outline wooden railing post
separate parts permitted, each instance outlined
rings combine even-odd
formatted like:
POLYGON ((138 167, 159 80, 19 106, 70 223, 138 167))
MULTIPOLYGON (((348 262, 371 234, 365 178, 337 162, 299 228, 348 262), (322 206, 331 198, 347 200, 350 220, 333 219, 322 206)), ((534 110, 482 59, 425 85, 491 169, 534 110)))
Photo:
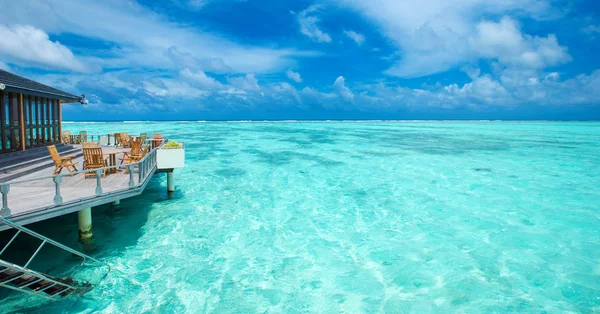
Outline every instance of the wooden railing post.
POLYGON ((9 210, 8 203, 8 193, 10 190, 10 185, 8 184, 2 184, 4 185, 0 185, 0 192, 2 195, 2 207, 0 211, 0 215, 4 217, 7 217, 11 215, 10 208, 9 210))
POLYGON ((53 180, 55 184, 55 190, 54 203, 55 205, 59 205, 63 203, 63 199, 60 193, 60 184, 62 181, 62 176, 59 175, 54 177, 53 180))
POLYGON ((107 146, 111 146, 110 137, 111 134, 109 134, 111 133, 107 134, 107 146))
POLYGON ((144 180, 147 176, 148 172, 148 168, 149 158, 146 158, 144 161, 144 180))
POLYGON ((133 175, 134 165, 130 165, 128 166, 129 176, 129 187, 132 188, 135 186, 134 177, 133 175))
POLYGON ((98 169, 97 171, 96 169, 96 189, 95 191, 96 195, 101 195, 103 192, 101 184, 102 172, 103 172, 102 169, 98 169))

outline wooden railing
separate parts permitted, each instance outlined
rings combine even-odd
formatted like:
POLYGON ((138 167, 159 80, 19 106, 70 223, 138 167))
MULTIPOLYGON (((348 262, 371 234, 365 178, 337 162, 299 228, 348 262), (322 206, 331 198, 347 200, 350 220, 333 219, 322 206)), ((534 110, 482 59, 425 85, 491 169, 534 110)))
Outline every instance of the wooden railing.
MULTIPOLYGON (((165 138, 158 146, 150 150, 143 159, 137 162, 129 164, 106 167, 102 168, 55 175, 25 180, 16 180, 0 184, 0 192, 2 199, 0 210, 0 216, 5 217, 11 217, 11 187, 21 185, 42 186, 43 189, 48 188, 53 190, 54 197, 52 203, 19 210, 19 215, 25 212, 35 212, 54 208, 73 203, 81 202, 103 196, 138 188, 144 185, 147 179, 153 174, 156 169, 157 159, 157 150, 163 146, 167 141, 165 138), (61 192, 61 185, 67 176, 67 180, 74 176, 81 175, 94 172, 96 181, 94 195, 90 195, 76 198, 64 201, 61 192), (124 186, 105 193, 103 186, 103 179, 102 175, 104 171, 112 171, 122 174, 127 173, 128 177, 128 183, 124 186), (44 186, 43 181, 51 180, 53 184, 44 186), (133 173, 137 170, 137 174, 133 173)), ((35 194, 30 197, 36 198, 35 194)))
MULTIPOLYGON (((115 145, 117 144, 116 133, 110 133, 106 134, 87 134, 86 137, 86 141, 95 142, 101 142, 103 137, 106 137, 106 144, 104 145, 110 146, 115 145)), ((70 136, 74 141, 75 142, 70 142, 66 144, 78 144, 82 141, 81 140, 80 134, 71 134, 70 136)), ((144 132, 150 135, 147 139, 152 139, 152 137, 150 136, 156 132, 144 132)), ((129 136, 140 137, 137 135, 133 134, 129 134, 129 136)))

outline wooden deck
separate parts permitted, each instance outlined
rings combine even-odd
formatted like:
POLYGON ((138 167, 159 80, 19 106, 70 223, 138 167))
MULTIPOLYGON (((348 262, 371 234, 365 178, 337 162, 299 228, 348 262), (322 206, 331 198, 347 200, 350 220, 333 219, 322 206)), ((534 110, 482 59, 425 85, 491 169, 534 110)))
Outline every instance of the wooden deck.
MULTIPOLYGON (((55 184, 51 176, 55 166, 45 168, 18 178, 8 182, 10 188, 7 197, 10 214, 8 218, 19 224, 26 224, 77 211, 82 209, 107 203, 140 194, 144 189, 147 182, 157 168, 155 162, 148 165, 148 172, 140 183, 138 167, 133 172, 133 179, 134 187, 130 186, 130 173, 125 173, 125 169, 121 169, 117 172, 108 174, 100 180, 102 193, 97 194, 97 180, 95 176, 89 176, 85 179, 83 173, 78 173, 74 175, 64 175, 60 184, 60 194, 63 203, 55 205, 55 184)), ((83 156, 75 159, 78 170, 83 170, 83 156)), ((123 152, 130 149, 116 149, 121 152, 116 156, 118 165, 123 152)), ((115 150, 115 147, 103 147, 103 150, 115 150)), ((61 174, 68 174, 68 170, 64 169, 61 174)), ((148 156, 152 155, 156 150, 152 150, 148 156)), ((0 230, 8 229, 0 225, 0 230)))

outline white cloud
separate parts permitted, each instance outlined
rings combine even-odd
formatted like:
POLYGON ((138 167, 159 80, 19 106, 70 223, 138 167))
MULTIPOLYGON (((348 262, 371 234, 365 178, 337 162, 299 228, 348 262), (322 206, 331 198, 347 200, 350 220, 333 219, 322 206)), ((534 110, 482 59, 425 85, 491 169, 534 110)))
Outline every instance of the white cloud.
POLYGON ((314 56, 316 52, 242 45, 231 41, 224 37, 191 26, 169 21, 167 17, 158 14, 131 0, 122 1, 116 0, 97 1, 69 0, 54 1, 46 0, 20 0, 18 5, 6 5, 2 7, 2 23, 9 25, 18 24, 28 24, 49 34, 60 33, 70 33, 106 42, 114 47, 103 51, 102 58, 89 58, 106 68, 135 67, 146 67, 154 69, 169 69, 173 67, 173 61, 164 53, 171 47, 176 47, 180 53, 191 55, 199 60, 210 60, 219 59, 236 73, 273 73, 281 71, 289 67, 294 63, 292 59, 297 56, 314 56))
POLYGON ((541 69, 570 61, 570 57, 566 48, 559 45, 556 36, 552 35, 545 37, 541 37, 526 35, 522 34, 517 22, 510 18, 505 17, 498 22, 483 21, 477 25, 477 32, 470 40, 471 48, 476 54, 486 58, 499 60, 499 62, 505 65, 511 65, 529 68, 541 69))
POLYGON ((254 74, 248 74, 242 77, 232 77, 228 78, 228 82, 233 86, 241 90, 246 91, 259 91, 260 87, 256 78, 254 74))
POLYGON ((206 73, 202 71, 193 71, 188 69, 184 69, 180 71, 180 76, 185 79, 186 79, 187 83, 196 88, 202 90, 208 90, 206 91, 217 90, 223 88, 223 84, 218 81, 210 76, 206 75, 206 73))
POLYGON ((364 87, 373 95, 369 98, 365 98, 358 95, 355 102, 364 106, 377 106, 388 109, 401 107, 418 108, 428 107, 449 108, 468 107, 472 109, 477 108, 509 107, 533 105, 554 106, 585 105, 598 105, 598 100, 600 96, 600 69, 589 75, 582 75, 569 79, 561 81, 558 73, 552 72, 542 76, 529 76, 524 72, 506 72, 499 81, 488 75, 475 77, 472 81, 461 86, 454 84, 443 86, 434 86, 427 90, 411 89, 399 86, 394 87, 382 86, 368 86, 364 87))
POLYGON ((356 44, 360 46, 361 45, 365 42, 365 36, 361 34, 354 31, 352 31, 344 30, 344 35, 353 40, 356 44))
POLYGON ((227 1, 234 2, 245 2, 248 0, 171 0, 171 2, 183 8, 188 9, 194 11, 199 11, 209 4, 215 2, 223 2, 227 1))
MULTIPOLYGON (((398 61, 385 72, 390 75, 402 77, 418 77, 442 72, 489 56, 480 54, 480 49, 470 43, 481 38, 490 22, 482 21, 484 16, 504 16, 510 14, 514 16, 526 16, 536 18, 546 17, 555 13, 546 0, 461 0, 457 1, 435 0, 411 1, 382 0, 372 1, 348 0, 330 0, 349 7, 373 22, 398 49, 398 61)), ((553 35, 545 37, 535 37, 522 34, 519 28, 510 29, 511 20, 501 20, 492 31, 503 31, 505 35, 515 35, 515 39, 521 40, 521 51, 508 50, 509 56, 494 56, 501 61, 515 57, 516 53, 522 52, 521 61, 541 64, 563 60, 566 52, 553 35)), ((507 43, 506 49, 511 48, 507 43)))
POLYGON ((177 47, 174 46, 169 48, 165 51, 165 55, 178 67, 186 68, 205 71, 220 74, 230 73, 234 71, 221 59, 219 58, 213 58, 199 59, 188 53, 183 53, 178 50, 177 47))
POLYGON ((335 81, 333 87, 339 97, 348 102, 354 102, 354 98, 355 96, 353 92, 347 87, 345 85, 345 80, 343 76, 339 76, 335 81))
POLYGON ((304 103, 300 94, 292 85, 286 82, 281 82, 283 83, 269 85, 266 91, 265 96, 275 101, 279 106, 284 105, 297 107, 304 108, 304 103))
POLYGON ((321 6, 316 5, 312 5, 305 10, 299 13, 297 17, 301 32, 313 40, 318 42, 329 43, 332 41, 330 35, 322 31, 318 26, 319 18, 318 18, 312 14, 317 13, 321 6))
POLYGON ((448 99, 457 98, 466 101, 476 103, 503 105, 508 105, 505 102, 509 95, 508 91, 503 87, 501 83, 495 80, 489 75, 475 78, 472 82, 465 84, 461 87, 456 84, 452 84, 444 87, 444 92, 439 94, 450 98, 448 99))
POLYGON ((170 0, 174 3, 182 7, 190 9, 195 11, 199 11, 201 9, 211 1, 209 0, 170 0))
POLYGON ((600 34, 600 27, 596 25, 590 25, 582 29, 582 32, 589 36, 590 41, 591 40, 595 40, 597 34, 600 34))
MULTIPOLYGON (((478 107, 536 105, 599 104, 600 71, 564 80, 552 67, 569 61, 570 56, 554 35, 532 36, 523 33, 517 21, 504 15, 539 17, 546 9, 543 1, 521 0, 460 0, 451 2, 439 0, 407 1, 375 0, 371 2, 354 0, 338 0, 363 13, 377 25, 397 48, 399 59, 387 72, 399 76, 421 76, 457 67, 464 68, 471 80, 465 84, 438 84, 417 89, 382 83, 361 86, 347 81, 341 76, 324 92, 317 87, 309 87, 299 90, 287 82, 258 81, 254 73, 285 73, 290 82, 303 82, 300 74, 291 70, 296 65, 293 58, 300 56, 315 56, 314 52, 291 49, 266 48, 241 45, 222 37, 190 26, 172 22, 130 0, 90 2, 79 0, 19 0, 20 5, 3 6, 3 23, 30 23, 34 29, 46 35, 47 44, 67 48, 48 39, 48 34, 71 33, 96 40, 113 48, 94 51, 99 57, 73 58, 82 64, 95 64, 109 69, 107 73, 92 76, 78 75, 40 75, 39 81, 76 93, 84 92, 98 103, 115 107, 97 106, 103 110, 122 111, 123 104, 134 110, 162 109, 166 103, 175 110, 178 106, 237 107, 296 105, 305 108, 312 106, 329 109, 382 111, 409 108, 437 107, 450 108, 465 106, 478 107), (490 61, 493 70, 488 75, 472 65, 482 58, 490 61), (226 80, 213 74, 228 74, 226 80), (482 20, 483 13, 494 20, 482 20), (124 71, 109 70, 122 67, 129 69, 124 71)), ((312 6, 297 15, 303 33, 318 42, 332 42, 331 37, 319 28, 318 6, 312 6)), ((0 68, 14 63, 12 58, 0 63, 0 68)))
POLYGON ((228 78, 228 84, 221 83, 203 72, 183 70, 179 78, 167 79, 155 73, 141 73, 133 75, 124 71, 106 73, 98 76, 80 75, 45 75, 32 78, 68 91, 78 88, 84 90, 92 102, 87 110, 122 113, 125 105, 130 112, 202 110, 206 112, 228 108, 235 111, 246 110, 250 113, 267 108, 277 110, 286 107, 294 107, 301 110, 321 109, 341 111, 362 111, 371 113, 420 111, 441 108, 468 108, 472 110, 492 110, 500 108, 535 105, 552 106, 597 106, 600 98, 600 70, 564 80, 558 72, 551 72, 537 75, 535 71, 520 71, 509 68, 502 70, 500 78, 496 79, 489 74, 480 74, 477 70, 469 69, 473 79, 465 84, 431 85, 418 89, 384 82, 356 85, 351 90, 347 85, 347 81, 341 76, 336 79, 331 92, 324 92, 310 86, 298 91, 288 82, 274 82, 261 86, 253 74, 228 78))
POLYGON ((12 72, 11 66, 10 68, 6 63, 5 63, 1 61, 0 62, 0 69, 7 71, 12 72))
POLYGON ((287 78, 297 83, 301 83, 303 81, 300 74, 297 72, 292 71, 294 70, 288 69, 286 72, 286 74, 287 78))
POLYGON ((586 27, 581 30, 585 33, 589 34, 600 33, 600 27, 599 27, 595 25, 590 25, 586 27))
POLYGON ((48 34, 41 30, 29 25, 16 25, 10 26, 0 25, 0 54, 17 63, 34 63, 48 68, 66 70, 70 70, 80 72, 85 72, 89 70, 82 62, 75 57, 71 50, 58 42, 50 40, 48 34))

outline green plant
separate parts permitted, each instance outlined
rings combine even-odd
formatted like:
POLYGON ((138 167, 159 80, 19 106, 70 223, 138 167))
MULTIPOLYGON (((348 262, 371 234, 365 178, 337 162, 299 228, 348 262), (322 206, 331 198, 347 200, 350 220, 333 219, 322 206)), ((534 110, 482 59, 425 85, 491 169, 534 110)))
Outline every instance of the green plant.
POLYGON ((163 146, 163 148, 168 149, 177 149, 181 148, 181 145, 178 143, 174 141, 171 141, 167 143, 163 146))

